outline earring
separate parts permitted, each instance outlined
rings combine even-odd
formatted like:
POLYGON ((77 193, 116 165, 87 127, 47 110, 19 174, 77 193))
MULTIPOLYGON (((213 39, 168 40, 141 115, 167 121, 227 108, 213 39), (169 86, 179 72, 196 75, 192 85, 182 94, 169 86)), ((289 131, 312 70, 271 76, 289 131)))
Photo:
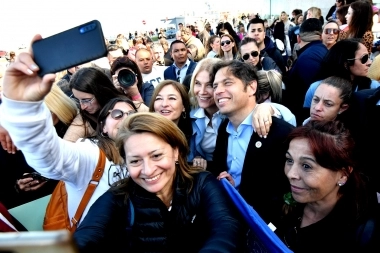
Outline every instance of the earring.
POLYGON ((186 111, 183 111, 181 115, 182 115, 183 119, 186 119, 186 111))
POLYGON ((107 133, 105 133, 101 132, 101 136, 107 138, 109 137, 107 133))
POLYGON ((179 162, 177 161, 174 162, 176 163, 174 164, 179 165, 179 162))
POLYGON ((337 185, 341 187, 342 186, 346 183, 341 183, 340 181, 337 185))

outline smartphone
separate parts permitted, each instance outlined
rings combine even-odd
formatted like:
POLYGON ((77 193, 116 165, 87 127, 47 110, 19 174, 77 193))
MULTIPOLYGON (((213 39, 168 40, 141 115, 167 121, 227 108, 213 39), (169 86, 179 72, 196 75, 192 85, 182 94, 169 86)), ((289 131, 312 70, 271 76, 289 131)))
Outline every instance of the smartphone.
POLYGON ((42 76, 48 73, 55 73, 103 57, 107 55, 107 50, 103 33, 100 22, 94 19, 93 21, 86 23, 49 37, 34 42, 32 45, 34 60, 40 69, 37 75, 42 76))
POLYGON ((33 173, 29 173, 22 176, 21 179, 28 178, 33 178, 33 180, 38 180, 40 182, 44 182, 49 180, 48 178, 41 176, 42 175, 37 172, 31 172, 33 173))
POLYGON ((75 244, 70 233, 65 230, 59 230, 57 231, 39 231, 17 232, 1 233, 0 240, 0 252, 25 253, 32 253, 36 252, 41 253, 76 253, 78 252, 75 244))

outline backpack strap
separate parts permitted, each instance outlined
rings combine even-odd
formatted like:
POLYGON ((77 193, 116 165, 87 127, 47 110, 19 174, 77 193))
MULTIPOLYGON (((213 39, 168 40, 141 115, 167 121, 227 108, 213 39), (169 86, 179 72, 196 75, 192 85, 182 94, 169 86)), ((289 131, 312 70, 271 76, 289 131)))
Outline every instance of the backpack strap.
POLYGON ((104 170, 106 160, 105 153, 100 149, 98 150, 100 150, 98 162, 93 174, 92 179, 91 179, 85 192, 80 203, 74 216, 71 220, 72 224, 73 224, 70 230, 72 233, 76 230, 78 222, 80 219, 87 205, 97 186, 101 177, 102 177, 104 170))

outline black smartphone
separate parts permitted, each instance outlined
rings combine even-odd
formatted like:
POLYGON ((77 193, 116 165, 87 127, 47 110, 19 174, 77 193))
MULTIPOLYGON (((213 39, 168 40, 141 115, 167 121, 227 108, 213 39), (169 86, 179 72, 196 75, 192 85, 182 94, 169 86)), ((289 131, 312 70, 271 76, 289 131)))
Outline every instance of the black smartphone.
POLYGON ((42 175, 37 172, 31 172, 33 173, 29 173, 22 176, 21 179, 28 178, 33 178, 33 180, 38 180, 40 182, 48 181, 49 179, 45 177, 41 176, 42 175))
POLYGON ((54 35, 34 42, 32 45, 34 60, 40 69, 37 75, 42 76, 48 73, 55 73, 103 57, 107 55, 107 50, 103 33, 100 22, 96 20, 92 21, 54 35))

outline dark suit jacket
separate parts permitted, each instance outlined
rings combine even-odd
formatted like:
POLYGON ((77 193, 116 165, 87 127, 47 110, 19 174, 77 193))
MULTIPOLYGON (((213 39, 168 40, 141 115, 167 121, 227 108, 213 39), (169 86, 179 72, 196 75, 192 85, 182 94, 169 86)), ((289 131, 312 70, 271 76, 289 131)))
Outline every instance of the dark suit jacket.
MULTIPOLYGON (((283 199, 283 195, 290 191, 289 183, 284 173, 285 155, 287 148, 284 142, 290 132, 294 127, 288 123, 280 119, 272 117, 272 125, 269 133, 266 139, 260 137, 255 133, 253 133, 249 142, 242 171, 242 177, 239 191, 242 196, 258 213, 267 223, 272 222, 275 226, 281 215, 281 208, 284 203, 283 199)), ((216 176, 224 171, 228 171, 227 162, 228 134, 225 129, 229 121, 226 119, 219 128, 215 151, 213 157, 214 165, 211 172, 216 176)))
MULTIPOLYGON (((164 79, 167 80, 172 80, 177 81, 177 75, 174 64, 170 66, 164 71, 164 79)), ((190 61, 190 64, 187 69, 186 75, 192 74, 195 68, 197 63, 192 61, 190 61)))

